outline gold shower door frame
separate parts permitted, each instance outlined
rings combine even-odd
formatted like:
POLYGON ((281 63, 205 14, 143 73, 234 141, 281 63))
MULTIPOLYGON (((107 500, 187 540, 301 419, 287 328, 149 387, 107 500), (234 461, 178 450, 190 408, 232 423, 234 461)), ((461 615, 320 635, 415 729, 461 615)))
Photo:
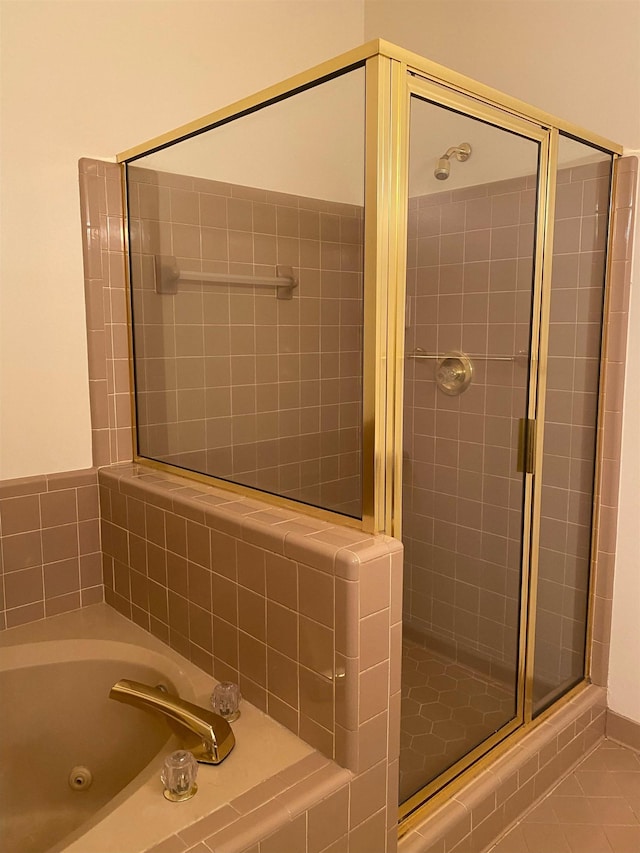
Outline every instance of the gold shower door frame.
MULTIPOLYGON (((527 418, 534 426, 533 469, 524 475, 524 495, 522 523, 521 577, 516 712, 513 719, 398 807, 401 836, 430 809, 435 807, 452 789, 467 783, 467 768, 482 769, 490 759, 488 752, 504 749, 585 686, 589 672, 588 651, 583 680, 533 720, 533 686, 539 546, 542 498, 541 487, 536 488, 535 472, 542 471, 555 206, 560 121, 551 122, 546 114, 526 115, 519 104, 510 99, 485 98, 479 89, 470 89, 466 80, 462 86, 456 76, 447 79, 402 61, 388 63, 389 85, 379 87, 379 100, 389 99, 380 111, 389 117, 382 134, 388 143, 390 163, 386 164, 386 198, 377 205, 389 217, 377 233, 389 235, 386 288, 378 282, 378 289, 386 293, 389 322, 387 355, 385 489, 378 494, 384 518, 383 530, 400 539, 402 535, 402 457, 407 224, 410 98, 417 97, 530 139, 539 143, 536 209, 527 418)), ((574 128, 572 133, 565 125, 564 132, 614 155, 614 166, 620 147, 574 128)), ((594 484, 596 496, 602 458, 598 451, 594 484)), ((587 627, 587 641, 591 630, 591 607, 587 627)), ((606 312, 603 319, 603 334, 606 327, 606 312)), ((610 217, 608 246, 612 225, 610 217)))
MULTIPOLYGON (((537 421, 534 471, 541 470, 544 437, 543 432, 554 211, 559 131, 614 155, 614 161, 623 151, 618 144, 385 41, 378 39, 119 154, 116 161, 122 164, 242 116, 364 65, 366 76, 363 407, 362 482, 362 521, 304 505, 304 511, 337 524, 356 526, 368 532, 401 537, 402 503, 402 426, 408 186, 409 130, 409 102, 414 95, 537 141, 540 145, 537 198, 528 418, 537 421)), ((545 718, 546 712, 533 720, 532 692, 535 628, 535 607, 541 498, 534 474, 526 474, 523 528, 529 534, 523 539, 517 703, 517 717, 400 807, 401 835, 422 815, 421 804, 439 789, 462 784, 460 774, 495 747, 504 748, 507 735, 517 736, 545 718)), ((300 504, 288 499, 137 456, 134 445, 134 459, 144 465, 170 471, 300 512, 300 504)), ((565 701, 584 685, 584 681, 554 704, 565 701)), ((602 457, 597 449, 596 486, 602 457)), ((133 361, 130 319, 129 328, 131 365, 133 361)), ((437 804, 440 796, 434 796, 427 807, 437 804)))
MULTIPOLYGON (((408 197, 409 119, 411 97, 417 97, 532 140, 539 145, 535 239, 528 393, 526 417, 534 421, 538 415, 537 401, 544 398, 544 370, 538 371, 538 364, 546 364, 546 352, 540 353, 540 339, 543 275, 550 281, 550 269, 543 264, 543 259, 551 257, 553 217, 546 218, 549 198, 553 196, 556 166, 550 130, 407 72, 404 77, 404 90, 399 115, 398 167, 395 171, 399 179, 394 201, 400 209, 394 233, 396 237, 395 282, 390 282, 390 292, 395 291, 395 331, 389 338, 397 344, 394 360, 395 370, 390 380, 393 384, 395 436, 391 478, 394 485, 390 508, 390 526, 394 536, 401 538, 402 510, 402 441, 405 316, 407 220, 408 197)), ((402 804, 399 811, 401 820, 414 812, 422 803, 526 722, 525 709, 527 698, 525 664, 527 657, 527 628, 533 613, 529 611, 528 592, 531 582, 535 587, 535 568, 530 561, 532 537, 536 526, 533 521, 536 510, 539 524, 540 498, 534 495, 534 473, 525 473, 522 524, 521 578, 516 705, 514 718, 402 804)), ((541 435, 536 448, 539 453, 543 442, 541 435)))
MULTIPOLYGON (((623 148, 609 140, 382 39, 375 39, 263 90, 128 149, 116 155, 116 161, 123 166, 140 157, 234 120, 362 66, 366 69, 364 304, 362 487, 362 520, 304 504, 304 512, 334 523, 356 527, 370 533, 399 535, 401 470, 397 466, 397 426, 402 424, 401 399, 395 390, 402 357, 397 346, 405 303, 398 304, 399 287, 404 289, 408 151, 408 103, 412 85, 418 95, 420 86, 437 85, 436 103, 445 103, 444 97, 466 99, 464 110, 475 108, 505 128, 514 127, 546 129, 551 153, 558 130, 618 156, 623 148)), ((133 434, 133 459, 139 463, 207 483, 217 484, 228 490, 299 512, 300 502, 137 455, 136 438, 135 398, 132 392, 133 434)), ((545 185, 551 205, 555 185, 554 164, 549 157, 549 170, 545 185)), ((123 189, 125 201, 125 241, 128 234, 128 215, 126 203, 126 171, 123 167, 123 189)), ((539 216, 538 226, 552 222, 548 206, 539 216)), ((133 366, 132 324, 129 316, 129 356, 133 366)), ((546 239, 546 259, 550 258, 551 243, 546 239)), ((127 287, 132 289, 127 268, 127 287)))

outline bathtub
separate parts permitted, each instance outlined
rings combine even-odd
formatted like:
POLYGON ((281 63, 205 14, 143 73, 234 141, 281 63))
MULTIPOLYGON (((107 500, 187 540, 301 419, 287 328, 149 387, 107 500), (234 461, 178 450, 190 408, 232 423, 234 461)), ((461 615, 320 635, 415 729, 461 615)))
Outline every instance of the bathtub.
POLYGON ((106 853, 143 851, 208 814, 313 751, 309 746, 246 702, 242 702, 242 715, 233 725, 237 746, 219 766, 199 765, 197 795, 186 803, 174 804, 164 799, 159 775, 164 757, 180 744, 162 716, 107 699, 110 687, 122 677, 154 685, 162 684, 186 700, 207 707, 215 681, 172 650, 103 604, 79 611, 6 631, 0 637, 0 818, 3 849, 15 853, 106 853))

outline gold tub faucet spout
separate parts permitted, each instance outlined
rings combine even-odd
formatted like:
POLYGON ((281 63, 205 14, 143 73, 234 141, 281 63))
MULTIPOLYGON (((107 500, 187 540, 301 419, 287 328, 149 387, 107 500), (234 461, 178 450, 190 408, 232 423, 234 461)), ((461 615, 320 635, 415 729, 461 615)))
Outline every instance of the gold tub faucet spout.
POLYGON ((219 764, 228 756, 235 744, 235 738, 229 723, 220 715, 171 695, 161 689, 126 679, 121 679, 110 690, 109 697, 123 703, 160 713, 165 717, 183 740, 185 747, 191 751, 199 763, 219 764))

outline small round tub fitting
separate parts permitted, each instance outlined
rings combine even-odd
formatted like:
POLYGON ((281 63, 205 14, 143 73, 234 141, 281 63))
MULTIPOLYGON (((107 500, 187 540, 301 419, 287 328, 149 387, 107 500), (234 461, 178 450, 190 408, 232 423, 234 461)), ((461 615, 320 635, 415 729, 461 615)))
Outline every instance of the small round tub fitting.
POLYGON ((71 788, 78 791, 86 790, 91 786, 93 779, 91 771, 85 766, 76 766, 71 771, 68 778, 68 783, 71 788))

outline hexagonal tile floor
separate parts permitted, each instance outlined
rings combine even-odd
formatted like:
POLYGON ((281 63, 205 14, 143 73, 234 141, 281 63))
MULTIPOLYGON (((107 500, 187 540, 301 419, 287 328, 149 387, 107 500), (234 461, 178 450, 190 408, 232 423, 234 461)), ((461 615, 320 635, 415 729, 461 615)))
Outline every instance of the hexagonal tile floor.
POLYGON ((406 637, 403 641, 400 773, 400 802, 403 802, 492 734, 514 716, 514 693, 504 684, 494 680, 470 667, 434 653, 406 637))

